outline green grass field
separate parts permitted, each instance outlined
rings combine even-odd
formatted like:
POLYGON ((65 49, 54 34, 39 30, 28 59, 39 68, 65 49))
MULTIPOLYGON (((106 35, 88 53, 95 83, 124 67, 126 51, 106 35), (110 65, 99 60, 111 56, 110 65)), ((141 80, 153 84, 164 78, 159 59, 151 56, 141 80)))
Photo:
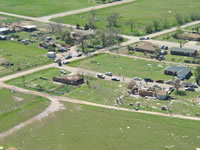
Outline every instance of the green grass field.
POLYGON ((21 1, 15 0, 1 0, 1 4, 0 11, 4 11, 7 12, 14 13, 27 16, 31 16, 35 17, 44 16, 57 13, 74 10, 77 9, 83 8, 96 5, 97 4, 95 0, 55 0, 19 0, 21 1))
MULTIPOLYGON (((61 72, 61 70, 56 68, 47 68, 49 69, 42 70, 28 75, 7 81, 8 84, 14 85, 22 88, 26 88, 32 90, 40 91, 41 92, 45 92, 50 94, 59 95, 63 95, 63 94, 68 92, 76 88, 75 86, 69 85, 57 84, 54 82, 53 81, 53 77, 58 77, 62 75, 61 72)), ((67 73, 69 73, 68 71, 67 73)))
POLYGON ((200 145, 199 141, 200 139, 200 131, 199 121, 193 121, 170 118, 136 113, 123 112, 114 110, 109 110, 90 106, 67 103, 65 103, 66 109, 58 112, 40 121, 37 121, 0 141, 0 145, 7 147, 14 147, 20 150, 25 149, 31 150, 40 149, 55 150, 59 149, 84 150, 88 150, 92 149, 99 150, 108 150, 112 149, 119 150, 123 149, 130 150, 128 149, 141 150, 164 150, 168 149, 173 150, 196 150, 200 145))
POLYGON ((16 22, 17 19, 14 17, 2 15, 0 15, 0 23, 11 23, 16 22))
POLYGON ((167 76, 162 73, 164 69, 167 65, 161 62, 160 63, 156 62, 147 61, 143 60, 130 58, 126 57, 108 54, 98 54, 100 55, 90 57, 82 60, 76 61, 75 61, 70 64, 69 65, 73 67, 78 67, 100 72, 104 73, 105 72, 111 72, 115 75, 129 77, 138 77, 145 78, 149 77, 156 80, 161 79, 166 80, 171 79, 174 77, 172 76, 167 76))
MULTIPOLYGON (((121 33, 133 35, 142 35, 147 34, 144 32, 144 28, 145 24, 150 24, 155 19, 159 21, 162 29, 166 17, 166 19, 170 27, 176 24, 175 15, 178 13, 185 17, 185 16, 189 16, 192 13, 200 13, 198 9, 200 5, 197 0, 177 0, 179 1, 171 0, 136 0, 138 1, 126 4, 125 4, 118 6, 114 6, 114 7, 97 10, 96 11, 96 24, 98 28, 104 28, 107 24, 106 20, 107 16, 111 14, 112 13, 118 13, 120 16, 119 20, 118 27, 116 27, 121 33), (132 32, 131 31, 130 27, 131 26, 127 25, 127 22, 132 19, 136 23, 132 32), (171 11, 171 13, 168 12, 171 11)), ((88 21, 88 14, 90 13, 80 13, 82 14, 70 15, 72 16, 61 17, 60 20, 65 23, 70 24, 74 24, 74 25, 78 23, 82 26, 84 26, 88 21)))
POLYGON ((9 129, 19 124, 20 123, 25 121, 35 116, 41 112, 49 105, 49 101, 45 98, 42 98, 42 97, 25 94, 20 93, 12 91, 5 89, 0 89, 0 96, 1 94, 0 103, 0 133, 9 129))
POLYGON ((23 70, 29 69, 35 67, 36 67, 50 63, 53 61, 49 59, 44 56, 46 54, 47 50, 46 50, 39 48, 28 46, 15 42, 4 41, 0 41, 0 77, 3 76, 19 71, 20 69, 23 70), (4 66, 1 64, 6 62, 7 64, 7 62, 14 65, 5 66, 4 64, 4 66))
POLYGON ((111 81, 107 81, 99 79, 92 79, 94 80, 89 80, 89 87, 88 85, 84 85, 64 95, 64 96, 69 97, 76 99, 87 101, 95 103, 103 104, 107 105, 111 105, 113 106, 116 102, 117 98, 125 94, 127 85, 123 83, 115 82, 111 81))

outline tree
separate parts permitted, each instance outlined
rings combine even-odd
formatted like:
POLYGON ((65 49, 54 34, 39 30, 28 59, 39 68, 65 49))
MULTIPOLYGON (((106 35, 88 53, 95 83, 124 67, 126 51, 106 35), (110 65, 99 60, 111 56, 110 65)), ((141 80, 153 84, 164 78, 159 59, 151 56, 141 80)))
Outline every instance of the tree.
POLYGON ((179 34, 185 33, 184 32, 179 25, 176 29, 174 36, 176 38, 178 38, 179 34))
POLYGON ((180 48, 184 48, 182 47, 188 42, 185 40, 179 40, 180 48))
POLYGON ((182 25, 184 23, 183 18, 181 14, 177 14, 175 15, 176 21, 179 25, 182 25))
POLYGON ((176 78, 173 83, 174 85, 174 87, 178 93, 179 89, 180 88, 182 87, 182 83, 180 79, 176 78))
POLYGON ((198 85, 200 85, 200 66, 197 66, 194 73, 195 77, 195 80, 198 85))
POLYGON ((93 8, 89 13, 88 20, 88 24, 89 28, 94 29, 96 29, 95 20, 96 16, 96 12, 93 8))
POLYGON ((112 14, 108 16, 106 20, 107 20, 108 24, 108 27, 111 28, 114 26, 117 26, 118 20, 119 19, 119 15, 116 13, 112 13, 112 14))
POLYGON ((86 51, 87 42, 87 38, 83 35, 82 34, 79 40, 80 41, 78 41, 83 53, 87 52, 86 51))
POLYGON ((155 29, 155 31, 159 31, 160 23, 161 22, 155 19, 154 21, 153 19, 153 25, 155 29))
POLYGON ((163 22, 163 27, 166 29, 170 26, 169 21, 165 16, 164 24, 163 22))
POLYGON ((136 86, 136 82, 133 80, 132 80, 128 83, 128 87, 126 87, 130 90, 131 90, 136 86))
POLYGON ((80 29, 80 25, 78 24, 76 24, 76 29, 80 29))
POLYGON ((133 31, 133 27, 135 23, 136 22, 132 19, 131 19, 127 21, 127 25, 131 26, 130 27, 130 31, 132 32, 133 31))
POLYGON ((145 27, 146 34, 147 32, 148 34, 153 32, 153 28, 151 24, 147 24, 145 27))
POLYGON ((88 24, 85 24, 84 29, 85 30, 89 30, 89 28, 88 24))

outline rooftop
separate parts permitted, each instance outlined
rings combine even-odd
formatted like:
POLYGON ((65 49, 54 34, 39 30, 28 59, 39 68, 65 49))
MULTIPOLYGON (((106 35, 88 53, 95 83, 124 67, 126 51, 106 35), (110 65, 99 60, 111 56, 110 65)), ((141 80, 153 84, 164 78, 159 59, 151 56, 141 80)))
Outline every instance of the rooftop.
POLYGON ((191 72, 191 68, 179 66, 169 66, 165 68, 164 71, 168 71, 176 73, 177 75, 180 74, 189 74, 187 73, 191 72))
POLYGON ((37 26, 33 25, 27 25, 23 26, 23 28, 32 29, 33 28, 37 28, 37 26))
POLYGON ((183 48, 179 48, 173 47, 172 46, 171 51, 181 52, 186 53, 195 53, 197 51, 193 49, 183 48))
POLYGON ((142 49, 150 51, 154 51, 158 48, 160 48, 158 46, 151 44, 153 43, 147 42, 142 42, 138 43, 136 46, 135 44, 135 48, 142 49))

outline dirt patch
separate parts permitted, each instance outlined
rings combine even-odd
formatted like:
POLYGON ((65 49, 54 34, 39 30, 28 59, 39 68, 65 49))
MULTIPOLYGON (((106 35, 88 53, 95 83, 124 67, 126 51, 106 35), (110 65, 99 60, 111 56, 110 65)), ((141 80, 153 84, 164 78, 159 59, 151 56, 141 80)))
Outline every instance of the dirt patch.
POLYGON ((13 99, 17 101, 23 101, 24 99, 19 97, 13 96, 13 99))
POLYGON ((82 106, 78 105, 75 105, 74 108, 75 110, 80 111, 82 110, 82 106))
POLYGON ((0 20, 6 20, 8 18, 1 16, 0 15, 0 20))
POLYGON ((8 148, 7 150, 18 150, 16 148, 10 147, 12 148, 8 148))

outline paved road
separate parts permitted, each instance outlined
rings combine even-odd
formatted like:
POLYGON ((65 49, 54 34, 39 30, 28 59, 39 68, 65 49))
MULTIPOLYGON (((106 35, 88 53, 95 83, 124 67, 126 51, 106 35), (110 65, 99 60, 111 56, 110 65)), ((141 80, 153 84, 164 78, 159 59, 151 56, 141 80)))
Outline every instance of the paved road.
POLYGON ((80 10, 76 10, 60 13, 51 15, 42 17, 39 18, 45 20, 51 20, 49 19, 56 18, 66 16, 77 14, 90 11, 93 10, 105 8, 109 7, 123 4, 128 3, 135 1, 136 0, 122 0, 120 1, 119 1, 111 3, 103 4, 91 7, 79 9, 80 10))
MULTIPOLYGON (((166 41, 156 40, 151 39, 147 41, 150 42, 156 45, 163 46, 161 45, 165 45, 169 47, 169 48, 174 47, 180 47, 180 44, 179 43, 166 41)), ((200 47, 198 44, 197 46, 195 42, 189 42, 185 44, 184 47, 185 48, 195 49, 200 51, 200 47)))
MULTIPOLYGON (((158 32, 151 34, 147 35, 151 38, 153 38, 161 35, 166 34, 170 32, 176 31, 177 27, 173 27, 169 29, 168 29, 158 32)), ((184 25, 181 26, 181 28, 183 28, 194 25, 199 24, 200 24, 200 21, 193 21, 195 22, 188 23, 184 25)))
POLYGON ((193 67, 200 66, 197 64, 191 64, 175 62, 167 61, 163 60, 161 61, 154 59, 147 58, 134 56, 130 55, 122 54, 118 54, 120 53, 107 51, 103 53, 108 53, 117 55, 130 58, 144 60, 152 62, 156 62, 169 64, 176 65, 186 66, 193 67))

